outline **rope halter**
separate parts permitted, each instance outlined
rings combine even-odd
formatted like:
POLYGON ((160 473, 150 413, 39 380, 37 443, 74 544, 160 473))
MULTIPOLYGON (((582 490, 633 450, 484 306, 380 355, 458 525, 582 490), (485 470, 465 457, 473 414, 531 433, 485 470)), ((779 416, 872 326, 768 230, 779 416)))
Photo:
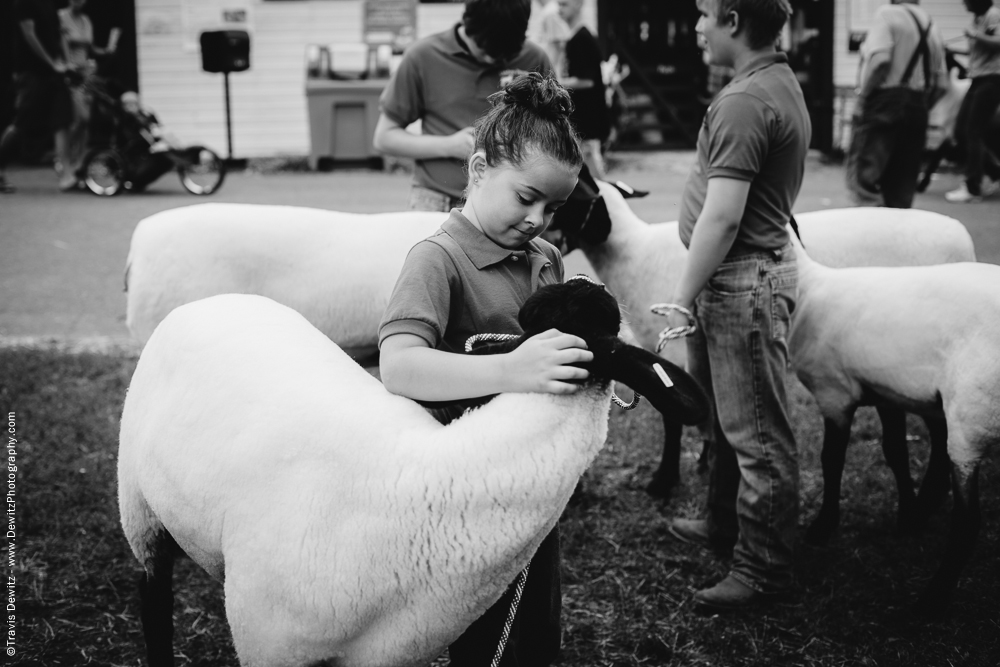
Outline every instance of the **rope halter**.
POLYGON ((656 353, 659 354, 668 341, 692 335, 697 329, 697 323, 695 318, 691 311, 681 306, 670 303, 660 303, 650 306, 650 311, 655 314, 666 317, 669 313, 674 311, 679 312, 687 317, 688 321, 687 325, 676 327, 667 327, 658 334, 658 339, 656 347, 656 353))

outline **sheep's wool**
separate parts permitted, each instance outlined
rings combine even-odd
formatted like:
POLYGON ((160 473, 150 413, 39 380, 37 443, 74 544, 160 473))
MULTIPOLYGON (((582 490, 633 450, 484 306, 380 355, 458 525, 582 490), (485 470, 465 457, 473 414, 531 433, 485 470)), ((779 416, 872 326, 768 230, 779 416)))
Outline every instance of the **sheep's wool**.
POLYGON ((133 234, 126 268, 127 324, 133 337, 144 344, 160 321, 177 306, 210 296, 229 293, 256 294, 269 297, 296 310, 349 354, 359 357, 375 352, 377 326, 408 250, 418 241, 431 235, 445 219, 447 214, 415 211, 377 214, 356 214, 299 207, 211 203, 163 211, 140 221, 133 234))
POLYGON ((150 537, 161 524, 193 559, 225 584, 227 614, 242 664, 303 665, 326 659, 337 665, 415 665, 431 661, 501 595, 557 521, 578 479, 606 440, 610 387, 591 386, 571 396, 507 394, 443 427, 414 402, 391 394, 294 311, 259 296, 223 295, 174 310, 154 333, 140 358, 123 410, 119 469, 122 524, 138 560, 148 565, 150 537))

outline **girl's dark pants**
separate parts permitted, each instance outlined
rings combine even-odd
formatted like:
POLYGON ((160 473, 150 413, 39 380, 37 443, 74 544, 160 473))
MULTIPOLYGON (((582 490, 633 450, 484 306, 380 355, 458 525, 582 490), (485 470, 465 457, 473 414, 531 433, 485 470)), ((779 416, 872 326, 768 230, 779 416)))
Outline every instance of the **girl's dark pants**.
POLYGON ((1000 104, 1000 75, 988 75, 973 79, 967 94, 963 100, 956 123, 956 138, 966 149, 965 181, 970 194, 981 195, 981 184, 984 174, 988 175, 994 180, 1000 180, 1000 168, 995 161, 989 159, 987 144, 987 134, 992 118, 1000 104))
MULTIPOLYGON (((527 580, 499 667, 546 667, 556 660, 561 646, 561 596, 559 530, 557 525, 542 542, 531 561, 527 580)), ((495 655, 516 589, 513 582, 500 599, 477 620, 449 647, 450 667, 489 667, 495 655)), ((427 409, 440 422, 445 425, 460 416, 469 403, 464 401, 461 407, 453 409, 427 409)))

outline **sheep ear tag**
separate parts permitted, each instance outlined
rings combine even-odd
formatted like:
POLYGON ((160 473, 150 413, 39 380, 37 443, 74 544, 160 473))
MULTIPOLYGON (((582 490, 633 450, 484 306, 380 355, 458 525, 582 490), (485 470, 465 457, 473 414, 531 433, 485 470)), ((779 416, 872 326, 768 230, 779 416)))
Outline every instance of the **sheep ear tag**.
POLYGON ((696 381, 682 369, 666 360, 643 349, 617 341, 608 369, 612 378, 625 384, 643 396, 660 412, 688 425, 700 423, 708 417, 709 411, 708 399, 696 381))
POLYGON ((669 388, 674 386, 670 378, 666 372, 659 363, 653 364, 653 369, 659 378, 665 386, 669 388))

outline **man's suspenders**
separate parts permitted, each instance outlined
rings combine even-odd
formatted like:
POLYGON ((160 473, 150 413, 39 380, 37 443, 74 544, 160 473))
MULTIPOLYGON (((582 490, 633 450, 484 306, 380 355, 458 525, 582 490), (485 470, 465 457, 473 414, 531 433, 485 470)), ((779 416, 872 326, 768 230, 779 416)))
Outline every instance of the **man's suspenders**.
POLYGON ((931 73, 930 52, 927 41, 928 36, 933 22, 929 19, 926 28, 922 27, 915 13, 908 9, 904 3, 903 7, 915 22, 917 28, 919 39, 918 44, 905 70, 899 85, 907 88, 918 58, 922 57, 925 80, 924 85, 925 92, 930 90, 931 86, 931 73))

